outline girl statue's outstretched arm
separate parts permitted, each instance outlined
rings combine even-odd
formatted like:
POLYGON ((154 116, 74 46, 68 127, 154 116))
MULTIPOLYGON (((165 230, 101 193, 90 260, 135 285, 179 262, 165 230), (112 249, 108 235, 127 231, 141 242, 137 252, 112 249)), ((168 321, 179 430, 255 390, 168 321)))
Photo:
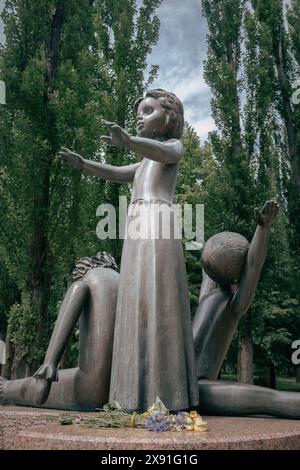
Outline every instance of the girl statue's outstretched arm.
POLYGON ((137 169, 140 163, 129 165, 122 167, 115 166, 109 165, 87 160, 84 159, 81 155, 77 154, 66 148, 62 147, 62 148, 59 154, 63 161, 81 170, 87 171, 91 175, 100 177, 105 180, 117 182, 122 183, 132 183, 137 169))
POLYGON ((179 162, 183 156, 184 149, 180 140, 176 139, 172 139, 164 141, 141 137, 132 137, 122 128, 113 122, 103 121, 103 123, 110 129, 110 136, 104 136, 103 139, 106 143, 117 146, 124 146, 138 155, 151 160, 168 164, 175 164, 179 162))
POLYGON ((138 137, 131 137, 129 142, 128 148, 133 151, 138 155, 142 156, 154 161, 169 164, 175 164, 179 162, 183 156, 183 146, 181 142, 176 139, 172 139, 165 142, 161 142, 156 140, 146 138, 138 137))

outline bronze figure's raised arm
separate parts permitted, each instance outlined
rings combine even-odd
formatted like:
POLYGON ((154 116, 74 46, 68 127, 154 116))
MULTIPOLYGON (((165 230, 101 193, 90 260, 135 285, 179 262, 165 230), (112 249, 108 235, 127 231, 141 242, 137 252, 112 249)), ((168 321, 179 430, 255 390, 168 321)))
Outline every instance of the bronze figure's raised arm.
POLYGON ((218 415, 241 416, 255 414, 262 414, 295 419, 300 419, 300 394, 295 392, 281 392, 258 386, 216 381, 241 317, 247 313, 253 301, 263 266, 266 258, 271 227, 275 220, 279 210, 278 206, 273 200, 266 203, 261 211, 257 213, 257 228, 250 245, 246 239, 239 234, 226 232, 218 234, 211 238, 204 247, 202 257, 205 274, 203 288, 201 292, 198 309, 193 324, 193 329, 199 390, 200 412, 207 414, 218 415), (220 287, 216 288, 216 282, 220 287))

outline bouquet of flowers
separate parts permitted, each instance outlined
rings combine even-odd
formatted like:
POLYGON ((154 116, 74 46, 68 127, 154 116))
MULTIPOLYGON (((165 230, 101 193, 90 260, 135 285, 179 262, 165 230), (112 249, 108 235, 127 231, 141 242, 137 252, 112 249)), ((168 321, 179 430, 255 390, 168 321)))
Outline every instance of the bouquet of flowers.
POLYGON ((176 414, 171 414, 159 398, 157 398, 155 403, 145 412, 141 414, 133 413, 123 410, 118 402, 114 402, 104 406, 96 415, 90 416, 80 415, 75 417, 63 415, 59 417, 59 423, 63 425, 72 424, 76 424, 81 427, 90 428, 140 428, 155 432, 176 431, 188 431, 207 432, 207 424, 196 411, 186 412, 179 412, 176 414))

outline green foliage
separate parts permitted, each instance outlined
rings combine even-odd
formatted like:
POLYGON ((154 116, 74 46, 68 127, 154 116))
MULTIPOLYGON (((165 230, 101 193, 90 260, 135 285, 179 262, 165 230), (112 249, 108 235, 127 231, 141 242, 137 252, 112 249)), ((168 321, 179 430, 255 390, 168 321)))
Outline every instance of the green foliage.
POLYGON ((5 329, 9 321, 15 352, 22 351, 17 360, 27 360, 34 368, 44 354, 57 313, 58 304, 71 280, 70 274, 77 259, 83 256, 93 256, 100 250, 108 250, 118 258, 120 254, 120 246, 113 246, 96 238, 96 209, 103 201, 117 204, 120 188, 90 177, 63 165, 56 155, 61 146, 70 147, 88 159, 103 160, 106 151, 108 162, 122 165, 134 159, 126 152, 107 151, 100 138, 105 133, 100 123, 102 118, 116 121, 132 130, 134 126, 133 103, 143 93, 145 82, 150 83, 155 74, 155 66, 148 77, 143 77, 148 55, 158 38, 159 22, 155 12, 161 1, 144 0, 139 9, 135 0, 114 1, 58 0, 47 1, 7 0, 2 15, 5 27, 6 43, 0 48, 0 73, 7 86, 7 106, 0 106, 0 211, 0 254, 3 270, 1 274, 0 313, 1 329, 5 329))
POLYGON ((16 303, 12 305, 8 313, 8 327, 11 331, 10 342, 14 347, 15 353, 15 361, 21 362, 25 357, 28 364, 32 361, 39 362, 43 360, 40 349, 33 346, 35 343, 35 329, 37 328, 38 318, 32 307, 32 303, 30 298, 27 293, 22 293, 20 303, 16 303))
MULTIPOLYGON (((288 123, 287 108, 292 92, 291 84, 295 71, 292 66, 291 54, 293 49, 296 58, 299 2, 292 2, 288 14, 290 25, 290 38, 287 33, 282 0, 254 1, 237 1, 224 0, 219 2, 203 1, 203 10, 208 22, 208 56, 205 66, 205 77, 213 93, 212 108, 218 130, 210 135, 215 163, 205 194, 206 236, 224 230, 239 232, 251 240, 255 226, 254 215, 256 207, 261 207, 266 200, 275 198, 281 203, 281 214, 272 231, 268 259, 264 268, 253 308, 247 324, 254 343, 254 358, 258 367, 269 363, 280 369, 288 366, 291 354, 290 346, 299 324, 299 292, 294 288, 297 284, 299 259, 295 253, 294 244, 297 212, 296 195, 291 189, 291 175, 290 158, 291 132, 286 127, 288 123)), ((233 367, 235 362, 236 342, 229 353, 225 367, 233 367)), ((299 110, 294 110, 295 121, 299 110)))
MULTIPOLYGON (((180 168, 177 186, 176 199, 176 203, 184 207, 184 204, 190 204, 193 208, 193 225, 194 231, 196 226, 196 205, 204 203, 205 188, 210 177, 211 177, 212 151, 211 146, 207 143, 201 146, 200 140, 195 131, 187 122, 186 122, 182 141, 185 149, 185 154, 180 164, 180 168)), ((189 251, 185 250, 185 258, 187 269, 192 316, 194 314, 198 304, 200 287, 202 278, 201 257, 201 253, 199 249, 194 251, 189 251)))

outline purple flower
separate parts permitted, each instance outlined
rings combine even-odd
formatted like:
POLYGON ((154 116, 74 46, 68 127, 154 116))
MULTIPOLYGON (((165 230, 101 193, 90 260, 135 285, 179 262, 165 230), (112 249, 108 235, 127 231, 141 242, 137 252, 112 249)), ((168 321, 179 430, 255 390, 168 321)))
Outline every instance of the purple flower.
POLYGON ((184 412, 180 412, 176 414, 173 419, 173 424, 175 428, 178 428, 185 429, 186 423, 187 425, 186 413, 184 412))
POLYGON ((161 413, 154 413, 148 417, 146 425, 148 431, 156 432, 160 432, 171 431, 173 428, 171 420, 169 416, 160 414, 161 413))
POLYGON ((79 414, 77 417, 76 415, 75 422, 76 424, 80 423, 82 420, 82 418, 79 414))

